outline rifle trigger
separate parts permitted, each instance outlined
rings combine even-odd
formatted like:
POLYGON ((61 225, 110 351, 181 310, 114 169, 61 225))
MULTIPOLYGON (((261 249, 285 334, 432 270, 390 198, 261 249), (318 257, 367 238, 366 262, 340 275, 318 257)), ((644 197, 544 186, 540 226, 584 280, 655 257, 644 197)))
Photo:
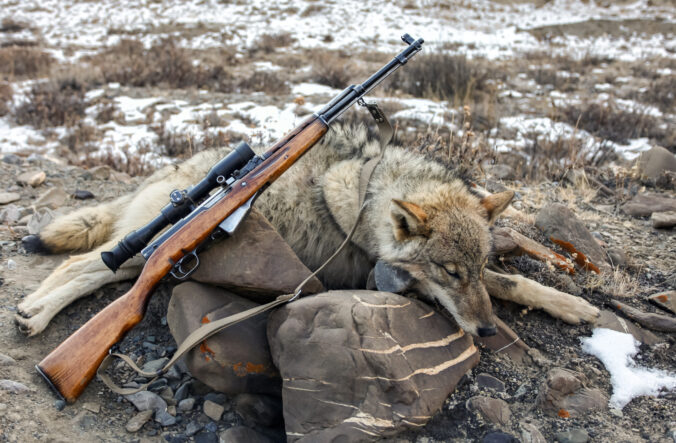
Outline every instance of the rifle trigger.
POLYGON ((196 271, 200 263, 199 258, 197 254, 197 250, 195 249, 183 257, 175 264, 170 272, 171 275, 178 280, 184 280, 188 278, 192 273, 196 271), (184 266, 191 266, 187 269, 184 269, 184 266))

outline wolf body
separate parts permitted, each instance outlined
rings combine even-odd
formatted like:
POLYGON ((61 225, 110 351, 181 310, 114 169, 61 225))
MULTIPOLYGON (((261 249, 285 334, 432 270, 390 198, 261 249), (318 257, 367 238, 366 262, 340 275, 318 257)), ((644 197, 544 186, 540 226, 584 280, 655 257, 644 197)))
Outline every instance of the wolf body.
MULTIPOLYGON (((466 331, 476 335, 491 335, 495 329, 487 287, 493 295, 543 309, 571 323, 592 320, 599 311, 582 299, 540 285, 523 277, 499 275, 485 269, 491 247, 490 225, 514 197, 511 191, 482 197, 474 194, 454 172, 438 162, 400 147, 390 146, 374 171, 368 187, 366 207, 351 243, 319 276, 327 288, 363 288, 374 264, 379 260, 405 277, 407 289, 446 308, 466 331)), ((19 304, 16 320, 21 330, 30 335, 39 334, 58 312, 73 301, 108 283, 133 278, 142 270, 143 259, 138 256, 128 261, 114 274, 100 260, 100 252, 110 249, 127 234, 150 221, 166 203, 168 194, 174 189, 183 189, 199 181, 230 149, 223 148, 200 152, 180 165, 171 165, 157 171, 143 182, 138 191, 104 204, 80 209, 57 219, 26 245, 31 247, 40 246, 53 253, 90 251, 67 259, 31 294, 19 304)), ((368 138, 366 128, 336 126, 310 151, 261 195, 256 204, 308 268, 316 269, 337 249, 356 220, 359 209, 359 179, 363 163, 379 154, 379 143, 368 138)))

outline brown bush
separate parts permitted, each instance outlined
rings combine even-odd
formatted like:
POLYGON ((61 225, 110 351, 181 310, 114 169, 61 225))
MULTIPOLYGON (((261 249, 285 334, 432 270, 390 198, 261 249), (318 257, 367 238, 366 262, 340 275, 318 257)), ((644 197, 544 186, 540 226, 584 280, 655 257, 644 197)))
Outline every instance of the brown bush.
POLYGON ((0 83, 0 117, 1 117, 9 113, 9 105, 13 98, 13 89, 10 83, 0 83))
POLYGON ((254 53, 259 51, 267 54, 275 52, 276 49, 289 46, 296 41, 289 33, 280 33, 276 34, 263 34, 257 39, 250 51, 254 53))
POLYGON ((86 106, 85 93, 86 89, 83 84, 73 79, 36 84, 27 95, 27 100, 15 107, 14 116, 17 123, 23 125, 27 124, 39 129, 55 126, 72 126, 78 123, 84 115, 86 106))
POLYGON ((17 21, 9 17, 5 17, 0 24, 0 32, 5 33, 14 33, 19 32, 30 27, 26 23, 17 21))
MULTIPOLYGON (((216 131, 212 133, 206 130, 201 135, 195 135, 182 131, 174 129, 170 129, 165 126, 164 121, 150 127, 158 136, 157 144, 161 149, 161 154, 174 158, 188 158, 196 153, 209 148, 222 146, 240 141, 242 138, 227 131, 216 131)), ((206 127, 210 126, 203 121, 201 126, 206 127)))
POLYGON ((0 74, 7 78, 22 77, 33 77, 44 76, 48 74, 54 60, 50 55, 35 47, 23 47, 14 46, 8 47, 0 48, 0 74))
POLYGON ((420 55, 415 58, 415 62, 407 65, 406 69, 397 71, 385 87, 391 91, 400 91, 418 97, 447 100, 457 104, 462 104, 480 98, 481 92, 489 89, 488 84, 489 72, 478 62, 469 60, 464 56, 459 56, 437 53, 425 55, 420 55))
POLYGON ((70 129, 65 137, 61 141, 61 143, 68 147, 69 151, 73 154, 77 155, 88 154, 97 150, 98 146, 92 142, 98 141, 100 137, 99 132, 96 127, 80 121, 70 129))
POLYGON ((672 112, 676 107, 676 76, 669 75, 667 76, 663 76, 651 82, 650 86, 645 92, 641 93, 638 97, 642 102, 656 106, 664 112, 672 112))
POLYGON ((580 105, 571 105, 561 110, 561 119, 574 126, 584 130, 598 137, 620 143, 626 143, 630 139, 646 137, 661 139, 665 136, 664 131, 660 129, 660 125, 656 118, 637 108, 626 110, 620 108, 611 101, 602 104, 596 103, 584 103, 580 105))
POLYGON ((350 78, 350 66, 346 59, 337 54, 330 52, 325 52, 316 54, 313 61, 313 68, 310 79, 312 81, 335 88, 344 88, 348 85, 350 78))
POLYGON ((194 64, 189 51, 176 45, 174 39, 164 39, 153 46, 149 49, 145 49, 142 43, 135 40, 123 39, 115 46, 94 57, 92 63, 100 68, 103 79, 107 82, 117 82, 121 84, 138 87, 164 85, 175 88, 196 87, 225 92, 231 90, 232 84, 232 76, 220 65, 213 67, 194 64))
POLYGON ((279 95, 288 93, 290 89, 288 85, 274 73, 261 71, 259 72, 255 72, 250 76, 239 81, 238 86, 242 91, 263 92, 267 94, 279 95))
POLYGON ((314 5, 310 5, 305 9, 304 9, 300 15, 302 17, 307 17, 320 13, 326 7, 322 4, 312 4, 314 5))

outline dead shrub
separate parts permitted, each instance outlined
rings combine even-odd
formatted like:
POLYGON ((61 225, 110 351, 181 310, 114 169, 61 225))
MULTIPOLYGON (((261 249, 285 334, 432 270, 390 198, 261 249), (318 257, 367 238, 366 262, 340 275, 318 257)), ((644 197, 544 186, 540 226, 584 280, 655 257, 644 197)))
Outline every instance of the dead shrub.
POLYGON ((120 111, 115 102, 111 100, 107 100, 100 105, 95 117, 96 121, 100 124, 104 124, 117 119, 120 113, 120 111))
POLYGON ((313 68, 310 79, 312 81, 335 88, 342 88, 346 87, 350 79, 350 67, 346 60, 339 55, 331 52, 324 52, 316 55, 313 61, 313 68))
POLYGON ((59 81, 52 81, 35 85, 27 95, 27 99, 15 108, 14 117, 17 123, 23 125, 30 125, 38 129, 42 129, 54 126, 72 126, 78 123, 84 115, 86 104, 85 95, 86 89, 83 84, 73 79, 67 79, 59 81))
POLYGON ((277 95, 286 94, 290 91, 289 86, 283 80, 279 78, 277 74, 270 72, 260 71, 254 73, 238 82, 238 86, 240 90, 245 91, 263 92, 267 94, 277 95))
POLYGON ((0 74, 7 78, 22 77, 34 77, 47 75, 54 61, 52 56, 35 47, 25 47, 13 46, 9 47, 0 48, 0 74))
POLYGON ((676 76, 670 75, 661 77, 656 80, 652 81, 648 89, 639 95, 638 99, 645 103, 657 106, 661 110, 665 112, 672 112, 676 107, 676 76))
MULTIPOLYGON (((205 131, 198 135, 174 129, 167 128, 163 121, 150 127, 158 136, 157 144, 161 149, 161 154, 174 158, 187 158, 203 150, 235 143, 242 140, 242 138, 228 131, 205 131)), ((208 127, 203 120, 202 127, 208 127)))
POLYGON ((10 83, 0 83, 0 117, 1 117, 9 113, 9 106, 13 98, 13 89, 10 83))
POLYGON ((397 71, 392 77, 386 88, 391 91, 398 91, 418 97, 435 99, 448 100, 455 104, 462 104, 480 98, 481 92, 488 89, 489 72, 478 61, 468 60, 465 56, 450 55, 438 53, 417 56, 415 64, 414 62, 404 70, 397 71))
POLYGON ((560 115, 561 119, 571 125, 584 130, 598 137, 623 144, 628 142, 628 140, 643 137, 662 139, 665 134, 660 128, 657 119, 646 112, 638 108, 627 110, 619 108, 614 102, 609 101, 605 103, 584 103, 580 105, 571 105, 561 110, 560 115))
POLYGON ((97 146, 92 142, 99 140, 99 132, 96 127, 80 121, 70 129, 65 137, 61 141, 61 143, 68 147, 69 151, 73 154, 77 155, 88 154, 97 150, 97 146))
POLYGON ((147 50, 140 41, 123 39, 116 45, 93 58, 92 63, 100 68, 104 81, 139 87, 164 85, 175 88, 197 87, 224 92, 231 90, 232 82, 232 75, 221 66, 210 67, 199 64, 194 64, 188 50, 178 46, 173 39, 164 39, 147 50))
POLYGON ((275 52, 276 49, 291 46, 296 40, 288 33, 281 33, 277 34, 264 34, 259 37, 254 44, 250 52, 262 52, 268 54, 275 52))
POLYGON ((571 75, 566 75, 562 74, 561 70, 552 68, 538 68, 531 71, 531 75, 537 84, 545 86, 550 85, 556 90, 567 92, 575 91, 575 87, 579 82, 579 77, 571 75))
POLYGON ((0 24, 0 32, 5 33, 16 33, 29 28, 28 24, 23 22, 17 21, 9 17, 5 17, 0 24))
POLYGON ((320 11, 324 10, 325 6, 321 4, 313 4, 311 5, 310 5, 305 9, 303 11, 300 15, 302 17, 308 17, 316 14, 322 12, 320 11))

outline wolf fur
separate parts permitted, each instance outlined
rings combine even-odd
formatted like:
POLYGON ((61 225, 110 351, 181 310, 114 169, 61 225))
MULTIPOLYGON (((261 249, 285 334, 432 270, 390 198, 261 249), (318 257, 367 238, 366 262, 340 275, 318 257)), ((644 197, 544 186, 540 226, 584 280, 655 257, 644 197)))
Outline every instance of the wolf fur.
MULTIPOLYGON (((476 335, 489 335, 495 330, 491 306, 486 285, 494 296, 545 309, 551 314, 572 323, 591 320, 598 315, 598 310, 582 299, 540 285, 527 279, 500 275, 484 269, 491 249, 490 225, 508 206, 514 194, 510 191, 482 197, 475 195, 455 172, 428 158, 391 145, 374 172, 368 187, 367 206, 351 243, 319 276, 327 288, 363 288, 374 263, 379 260, 411 277, 410 288, 429 301, 437 302, 449 311, 466 331, 476 335)), ((19 304, 16 320, 21 330, 31 336, 42 332, 54 315, 70 303, 108 283, 133 278, 140 273, 144 262, 138 256, 128 261, 114 274, 100 260, 100 252, 110 249, 125 235, 150 221, 166 203, 170 190, 185 188, 200 180, 212 165, 227 153, 226 148, 202 151, 180 165, 166 166, 145 180, 137 192, 97 206, 84 208, 58 218, 40 233, 41 246, 53 253, 89 251, 66 259, 37 289, 19 304)), ((257 201, 256 206, 269 220, 308 268, 316 269, 336 250, 356 220, 359 208, 359 176, 363 164, 379 152, 379 143, 368 139, 366 128, 336 126, 303 158, 272 185, 257 201)))

